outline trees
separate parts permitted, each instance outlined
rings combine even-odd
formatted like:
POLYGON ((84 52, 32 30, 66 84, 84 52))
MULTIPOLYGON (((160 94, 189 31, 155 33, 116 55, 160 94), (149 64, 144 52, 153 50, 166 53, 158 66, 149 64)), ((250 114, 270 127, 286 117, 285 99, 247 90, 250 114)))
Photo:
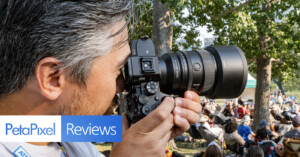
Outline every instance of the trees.
MULTIPOLYGON (((173 41, 180 37, 181 33, 185 35, 186 43, 177 43, 173 42, 173 51, 178 49, 178 44, 186 48, 192 45, 197 34, 196 27, 201 26, 207 26, 209 31, 213 31, 217 38, 214 43, 217 45, 237 45, 244 51, 248 61, 249 70, 257 74, 257 83, 255 105, 255 113, 254 128, 256 128, 258 123, 261 119, 268 119, 268 98, 270 91, 271 76, 278 78, 282 82, 287 81, 291 78, 300 76, 295 70, 300 68, 300 36, 299 26, 300 20, 300 1, 290 0, 281 1, 279 0, 205 0, 161 0, 171 11, 171 15, 173 23, 173 41), (182 11, 185 7, 190 14, 184 18, 182 11), (190 27, 191 33, 188 32, 188 29, 184 29, 183 24, 190 27)), ((152 1, 148 0, 147 3, 153 5, 152 1)), ((198 45, 192 48, 199 48, 198 45)))
POLYGON ((300 2, 291 0, 282 1, 276 0, 249 0, 245 1, 231 0, 223 0, 213 1, 215 0, 199 1, 192 0, 185 3, 194 21, 200 25, 207 25, 210 31, 214 30, 217 37, 215 44, 221 45, 232 44, 238 45, 245 53, 248 60, 249 70, 257 72, 257 81, 255 105, 254 126, 255 130, 260 119, 268 119, 269 115, 268 102, 268 98, 270 91, 271 74, 283 81, 287 81, 290 77, 295 77, 295 70, 300 67, 299 62, 300 57, 299 52, 300 45, 299 16, 300 2))

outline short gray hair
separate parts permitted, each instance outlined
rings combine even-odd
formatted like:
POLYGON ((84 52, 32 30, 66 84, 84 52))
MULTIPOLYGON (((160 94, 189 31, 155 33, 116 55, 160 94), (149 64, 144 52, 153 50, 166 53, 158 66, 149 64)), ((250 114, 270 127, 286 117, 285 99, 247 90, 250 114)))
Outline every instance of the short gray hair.
POLYGON ((125 18, 126 15, 131 15, 133 8, 133 0, 80 0, 76 1, 48 0, 6 0, 0 2, 0 58, 1 62, 0 67, 0 97, 19 90, 25 85, 29 77, 33 75, 35 67, 40 60, 46 57, 53 57, 59 60, 62 64, 61 68, 68 68, 68 76, 75 79, 79 83, 85 83, 92 63, 95 58, 107 54, 112 46, 112 39, 111 37, 121 32, 127 26, 125 25, 115 34, 111 35, 111 29, 113 25, 125 18))

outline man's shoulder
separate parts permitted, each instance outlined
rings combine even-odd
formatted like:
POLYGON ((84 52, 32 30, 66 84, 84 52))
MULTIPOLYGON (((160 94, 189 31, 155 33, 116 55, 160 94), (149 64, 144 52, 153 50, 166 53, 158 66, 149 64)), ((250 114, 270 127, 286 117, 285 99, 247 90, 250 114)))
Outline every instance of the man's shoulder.
POLYGON ((0 156, 7 157, 14 157, 13 153, 4 146, 3 143, 0 142, 0 156))
POLYGON ((58 145, 54 143, 50 143, 49 145, 44 146, 36 145, 28 143, 22 142, 2 142, 0 145, 0 156, 6 156, 10 157, 11 156, 16 156, 18 157, 23 156, 21 157, 28 156, 43 156, 48 157, 53 156, 58 157, 62 157, 63 155, 62 151, 60 150, 58 145))
POLYGON ((284 137, 287 138, 291 138, 296 137, 300 138, 300 129, 294 129, 292 130, 291 130, 285 133, 284 137))

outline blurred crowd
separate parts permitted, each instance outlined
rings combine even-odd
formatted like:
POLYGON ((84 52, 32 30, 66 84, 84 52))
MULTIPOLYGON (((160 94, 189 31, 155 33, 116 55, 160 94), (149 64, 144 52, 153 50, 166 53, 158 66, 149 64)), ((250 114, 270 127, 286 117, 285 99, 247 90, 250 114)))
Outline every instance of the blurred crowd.
MULTIPOLYGON (((204 157, 213 156, 223 156, 222 151, 227 149, 232 152, 231 156, 263 156, 269 157, 272 156, 281 156, 300 157, 300 111, 299 107, 300 105, 297 99, 292 97, 286 97, 286 96, 276 92, 270 96, 269 107, 269 117, 260 121, 257 128, 253 129, 254 109, 254 105, 253 101, 246 101, 240 98, 235 100, 227 100, 222 104, 217 104, 214 100, 204 99, 201 104, 203 109, 200 115, 200 121, 191 127, 188 131, 193 140, 198 139, 204 139, 206 142, 206 151, 195 155, 195 157, 206 156, 204 157), (209 156, 210 149, 212 152, 209 156), (212 149, 209 147, 215 147, 212 149)), ((175 141, 179 141, 185 138, 183 134, 182 136, 175 138, 175 141)), ((259 111, 263 113, 267 111, 259 111)))

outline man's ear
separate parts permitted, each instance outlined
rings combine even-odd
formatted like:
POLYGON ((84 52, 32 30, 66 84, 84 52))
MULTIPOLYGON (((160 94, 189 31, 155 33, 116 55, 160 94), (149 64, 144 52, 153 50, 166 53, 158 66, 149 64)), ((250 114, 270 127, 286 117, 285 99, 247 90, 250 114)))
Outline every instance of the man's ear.
POLYGON ((47 57, 39 61, 35 68, 35 76, 37 83, 38 84, 42 95, 46 98, 50 100, 56 100, 62 93, 63 88, 65 84, 65 76, 64 72, 59 70, 57 67, 59 66, 60 62, 56 59, 52 57, 47 57))

